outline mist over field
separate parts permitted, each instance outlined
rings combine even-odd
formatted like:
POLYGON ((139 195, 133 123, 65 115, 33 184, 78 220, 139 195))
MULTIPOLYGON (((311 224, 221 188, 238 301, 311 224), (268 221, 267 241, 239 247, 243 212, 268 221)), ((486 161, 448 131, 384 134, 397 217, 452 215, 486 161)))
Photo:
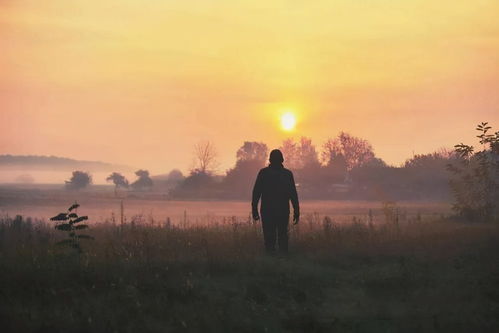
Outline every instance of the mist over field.
MULTIPOLYGON (((129 222, 133 220, 137 223, 150 224, 153 220, 158 224, 164 223, 169 217, 174 224, 181 224, 186 218, 191 225, 204 225, 214 221, 229 220, 234 217, 240 220, 250 220, 251 207, 249 201, 233 200, 213 200, 209 201, 201 200, 166 200, 162 196, 144 197, 136 197, 130 196, 124 199, 114 198, 108 189, 90 193, 69 194, 56 188, 41 190, 25 189, 0 186, 0 215, 8 215, 13 216, 17 214, 47 220, 68 204, 76 201, 85 207, 85 212, 90 218, 89 223, 112 222, 119 223, 122 206, 125 219, 129 222)), ((384 219, 384 202, 379 201, 317 200, 302 201, 302 211, 304 218, 314 215, 318 217, 331 216, 337 223, 351 223, 354 217, 366 222, 370 210, 376 217, 377 223, 382 223, 384 219)), ((418 216, 433 218, 451 213, 451 205, 447 202, 403 201, 396 204, 401 214, 408 218, 414 218, 418 216)))
POLYGON ((68 180, 72 171, 79 169, 84 170, 93 174, 93 179, 95 184, 106 184, 106 178, 110 172, 115 171, 123 172, 129 176, 133 175, 133 168, 125 165, 119 165, 95 161, 84 161, 60 157, 50 156, 26 155, 0 155, 0 183, 21 184, 64 184, 64 181, 68 180))

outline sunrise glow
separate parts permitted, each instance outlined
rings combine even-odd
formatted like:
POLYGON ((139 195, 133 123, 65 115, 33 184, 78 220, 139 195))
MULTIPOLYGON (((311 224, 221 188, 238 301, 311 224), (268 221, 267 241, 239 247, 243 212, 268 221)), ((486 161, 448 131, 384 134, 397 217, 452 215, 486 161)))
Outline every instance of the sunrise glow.
POLYGON ((341 131, 347 131, 370 141, 384 160, 397 165, 414 154, 452 146, 466 135, 469 125, 486 120, 497 125, 499 118, 498 22, 499 2, 488 0, 475 2, 450 0, 358 1, 252 1, 156 1, 91 0, 55 1, 13 0, 0 2, 0 154, 37 154, 106 161, 149 168, 151 172, 162 173, 175 167, 187 172, 191 164, 192 146, 202 140, 211 140, 218 149, 221 171, 230 168, 236 159, 234 153, 245 140, 261 141, 278 148, 286 134, 310 137, 317 146, 341 131), (75 134, 74 123, 91 135, 75 134), (451 118, 454 125, 441 128, 451 118), (283 107, 292 113, 283 117, 283 107), (18 139, 19 133, 31 133, 18 139), (426 135, 420 136, 423 127, 426 135))
POLYGON ((281 117, 281 126, 283 130, 287 131, 291 131, 295 128, 296 124, 296 119, 295 115, 291 112, 285 112, 281 117))

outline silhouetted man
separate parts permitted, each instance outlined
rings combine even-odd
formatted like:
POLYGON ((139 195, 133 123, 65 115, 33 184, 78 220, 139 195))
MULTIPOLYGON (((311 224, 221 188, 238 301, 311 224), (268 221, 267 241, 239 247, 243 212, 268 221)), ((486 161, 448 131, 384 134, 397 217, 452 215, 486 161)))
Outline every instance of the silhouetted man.
POLYGON ((299 221, 299 205, 297 193, 293 175, 291 171, 283 167, 284 158, 280 150, 275 149, 270 154, 270 165, 260 170, 257 177, 253 190, 252 201, 252 213, 254 220, 259 220, 260 216, 258 212, 258 203, 261 197, 261 206, 260 208, 266 253, 275 253, 276 237, 278 240, 279 248, 280 252, 287 253, 288 249, 288 226, 290 210, 289 203, 290 199, 294 210, 294 215, 293 219, 296 225, 299 221))

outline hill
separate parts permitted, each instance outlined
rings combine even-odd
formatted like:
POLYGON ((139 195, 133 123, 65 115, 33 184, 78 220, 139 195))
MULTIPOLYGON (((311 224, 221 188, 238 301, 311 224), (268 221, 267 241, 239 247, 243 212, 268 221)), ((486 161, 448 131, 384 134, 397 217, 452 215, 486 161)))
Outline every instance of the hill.
POLYGON ((0 169, 12 169, 35 170, 43 170, 50 169, 56 171, 71 171, 77 169, 93 172, 99 172, 97 171, 108 172, 113 171, 130 172, 136 170, 130 166, 107 163, 99 161, 93 161, 77 160, 68 158, 52 156, 26 155, 0 155, 0 169))

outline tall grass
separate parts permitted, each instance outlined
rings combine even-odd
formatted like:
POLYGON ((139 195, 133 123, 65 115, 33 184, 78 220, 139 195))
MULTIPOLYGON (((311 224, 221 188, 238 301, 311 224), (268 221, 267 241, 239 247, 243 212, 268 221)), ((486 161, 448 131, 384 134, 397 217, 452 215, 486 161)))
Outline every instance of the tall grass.
POLYGON ((349 224, 336 223, 332 218, 313 214, 304 217, 298 226, 290 228, 291 252, 287 257, 268 257, 263 254, 261 226, 245 219, 231 218, 191 226, 186 219, 176 224, 166 221, 140 220, 120 226, 109 222, 93 224, 87 232, 96 239, 82 244, 83 253, 77 261, 73 250, 55 245, 61 237, 51 223, 19 217, 0 219, 0 318, 6 331, 58 331, 153 332, 176 331, 278 332, 283 331, 309 332, 464 331, 493 331, 498 328, 499 299, 499 229, 496 225, 455 223, 445 220, 395 219, 375 224, 369 217, 356 219, 349 224))

